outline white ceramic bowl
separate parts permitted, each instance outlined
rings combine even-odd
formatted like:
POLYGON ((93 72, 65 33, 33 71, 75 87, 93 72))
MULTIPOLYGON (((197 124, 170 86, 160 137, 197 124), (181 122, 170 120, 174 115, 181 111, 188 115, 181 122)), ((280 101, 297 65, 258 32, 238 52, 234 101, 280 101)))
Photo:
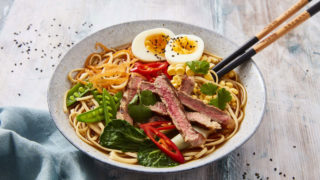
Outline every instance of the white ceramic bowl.
POLYGON ((115 25, 101 30, 86 38, 77 44, 66 54, 57 67, 52 77, 48 91, 48 100, 49 110, 54 121, 57 127, 64 136, 75 146, 81 151, 102 162, 115 166, 136 171, 147 172, 174 172, 186 170, 199 167, 206 164, 216 161, 225 156, 245 143, 254 133, 258 127, 262 119, 265 110, 266 98, 266 94, 265 85, 261 74, 258 68, 253 61, 249 61, 236 69, 239 74, 242 81, 247 90, 248 98, 246 109, 246 115, 237 134, 221 147, 208 156, 192 162, 169 168, 153 168, 136 165, 131 165, 118 162, 111 160, 102 152, 87 144, 77 137, 76 133, 69 123, 67 115, 63 111, 63 98, 65 91, 70 88, 70 83, 67 79, 67 74, 71 69, 82 67, 87 56, 94 51, 94 46, 96 42, 100 42, 104 44, 108 47, 116 47, 131 42, 136 35, 142 31, 150 28, 163 27, 171 29, 176 34, 194 34, 202 38, 205 43, 205 49, 222 57, 226 56, 238 47, 226 38, 212 31, 196 26, 178 22, 159 20, 147 20, 145 21, 136 21, 115 25))

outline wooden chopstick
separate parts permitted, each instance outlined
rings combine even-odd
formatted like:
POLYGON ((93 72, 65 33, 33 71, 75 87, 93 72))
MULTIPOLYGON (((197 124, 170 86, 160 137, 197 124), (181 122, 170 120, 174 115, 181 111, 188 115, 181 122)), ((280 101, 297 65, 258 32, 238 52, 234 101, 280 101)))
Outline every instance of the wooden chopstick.
POLYGON ((281 24, 307 4, 313 0, 300 0, 281 15, 268 25, 260 32, 244 44, 238 49, 215 66, 213 68, 214 71, 217 72, 227 64, 242 54, 256 43, 263 38, 281 24))
POLYGON ((229 65, 225 66, 216 72, 219 78, 220 78, 225 74, 232 70, 255 55, 284 35, 305 21, 314 15, 319 12, 320 8, 320 1, 319 1, 311 7, 292 20, 281 28, 276 31, 262 41, 255 45, 250 49, 242 55, 228 64, 229 65))

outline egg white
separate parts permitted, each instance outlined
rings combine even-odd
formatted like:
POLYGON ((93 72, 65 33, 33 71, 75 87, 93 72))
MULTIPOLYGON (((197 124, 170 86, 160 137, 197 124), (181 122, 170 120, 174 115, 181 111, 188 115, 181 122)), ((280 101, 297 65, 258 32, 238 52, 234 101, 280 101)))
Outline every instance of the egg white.
POLYGON ((201 57, 203 53, 204 49, 204 44, 203 40, 199 37, 194 35, 186 34, 175 35, 174 39, 181 37, 186 37, 190 40, 195 41, 197 45, 196 51, 190 54, 179 54, 176 52, 172 50, 172 44, 174 41, 175 40, 171 39, 170 40, 166 46, 165 51, 165 56, 168 62, 171 64, 186 63, 184 62, 199 60, 201 57))
POLYGON ((172 31, 166 28, 156 28, 152 29, 146 30, 138 34, 134 39, 132 43, 132 52, 134 55, 136 57, 142 60, 142 61, 149 62, 157 61, 161 60, 165 60, 165 57, 163 56, 154 56, 156 55, 151 52, 148 52, 148 50, 145 46, 145 41, 148 36, 155 34, 160 34, 162 33, 170 37, 171 38, 173 38, 175 35, 172 31))

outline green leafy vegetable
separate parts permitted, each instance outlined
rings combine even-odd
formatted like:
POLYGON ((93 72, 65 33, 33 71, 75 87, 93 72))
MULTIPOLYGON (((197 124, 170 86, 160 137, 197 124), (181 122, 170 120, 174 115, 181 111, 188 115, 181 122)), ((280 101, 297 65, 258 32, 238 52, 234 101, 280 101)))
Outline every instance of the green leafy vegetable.
POLYGON ((219 87, 211 83, 205 83, 207 84, 203 84, 200 88, 200 90, 203 94, 210 95, 214 95, 216 92, 218 88, 219 87))
POLYGON ((147 106, 152 105, 154 105, 157 101, 157 99, 155 95, 149 90, 145 90, 141 92, 140 95, 140 100, 142 104, 147 106))
POLYGON ((206 61, 189 61, 191 62, 186 62, 187 66, 194 72, 197 74, 207 74, 209 70, 210 66, 210 64, 206 61))
POLYGON ((138 105, 133 104, 129 104, 128 107, 128 112, 129 114, 135 121, 143 123, 144 122, 150 118, 153 114, 151 110, 146 106, 142 104, 136 104, 138 105))
POLYGON ((213 99, 212 98, 210 102, 208 103, 211 105, 213 105, 217 107, 222 110, 224 110, 226 108, 226 104, 230 101, 231 101, 232 97, 229 91, 228 91, 224 88, 222 88, 218 90, 217 97, 213 99))
POLYGON ((110 148, 121 150, 125 152, 129 151, 132 152, 137 152, 143 147, 150 146, 150 140, 148 140, 146 136, 142 130, 134 127, 127 122, 123 120, 111 120, 111 122, 105 127, 103 132, 100 137, 100 144, 105 147, 110 148))
POLYGON ((165 167, 171 167, 179 165, 180 164, 174 161, 169 157, 165 154, 159 149, 155 147, 153 148, 146 148, 138 152, 138 160, 139 164, 144 166, 151 167, 158 167, 156 168, 165 167))
POLYGON ((136 121, 138 122, 142 122, 142 123, 148 120, 153 114, 149 107, 146 106, 153 105, 157 102, 157 98, 156 97, 151 91, 147 90, 144 90, 146 91, 142 91, 140 94, 136 94, 129 104, 128 107, 128 112, 131 117, 136 121))

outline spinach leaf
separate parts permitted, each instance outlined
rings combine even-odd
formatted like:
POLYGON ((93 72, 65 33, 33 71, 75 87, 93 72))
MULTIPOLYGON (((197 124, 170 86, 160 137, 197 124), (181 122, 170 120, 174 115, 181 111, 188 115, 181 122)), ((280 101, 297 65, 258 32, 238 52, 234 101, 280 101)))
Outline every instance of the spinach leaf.
POLYGON ((115 149, 121 150, 125 152, 128 151, 133 152, 137 152, 142 147, 144 147, 149 144, 151 144, 147 142, 149 141, 143 131, 143 130, 134 127, 130 124, 127 122, 123 120, 111 120, 111 122, 109 122, 108 126, 105 127, 103 132, 100 137, 100 144, 105 147, 115 149))
POLYGON ((222 110, 224 110, 226 108, 226 104, 230 101, 231 101, 232 97, 229 91, 228 91, 224 88, 222 88, 218 90, 217 97, 214 99, 210 99, 212 100, 208 103, 211 105, 213 105, 217 107, 222 110))
POLYGON ((199 74, 207 74, 209 70, 210 66, 210 64, 206 61, 189 61, 191 62, 186 62, 187 65, 194 73, 199 74))
POLYGON ((218 88, 219 87, 211 83, 205 83, 207 84, 203 84, 200 88, 200 90, 203 94, 210 95, 214 95, 216 92, 218 88))
POLYGON ((174 161, 159 149, 156 147, 152 147, 154 148, 146 148, 138 152, 138 160, 139 164, 144 166, 151 167, 158 167, 156 168, 165 167, 171 167, 179 165, 180 164, 174 161))
POLYGON ((145 90, 141 92, 140 95, 140 100, 142 104, 147 106, 152 105, 154 105, 157 101, 157 99, 155 95, 149 90, 145 90))
POLYGON ((129 104, 128 107, 128 112, 131 117, 137 122, 141 122, 142 123, 148 120, 153 114, 151 110, 146 106, 142 104, 129 104))
POLYGON ((142 123, 148 120, 153 114, 149 107, 146 106, 153 105, 157 102, 157 98, 152 92, 148 90, 145 90, 140 93, 141 94, 136 94, 129 104, 128 107, 128 112, 131 117, 137 122, 142 122, 142 123))

